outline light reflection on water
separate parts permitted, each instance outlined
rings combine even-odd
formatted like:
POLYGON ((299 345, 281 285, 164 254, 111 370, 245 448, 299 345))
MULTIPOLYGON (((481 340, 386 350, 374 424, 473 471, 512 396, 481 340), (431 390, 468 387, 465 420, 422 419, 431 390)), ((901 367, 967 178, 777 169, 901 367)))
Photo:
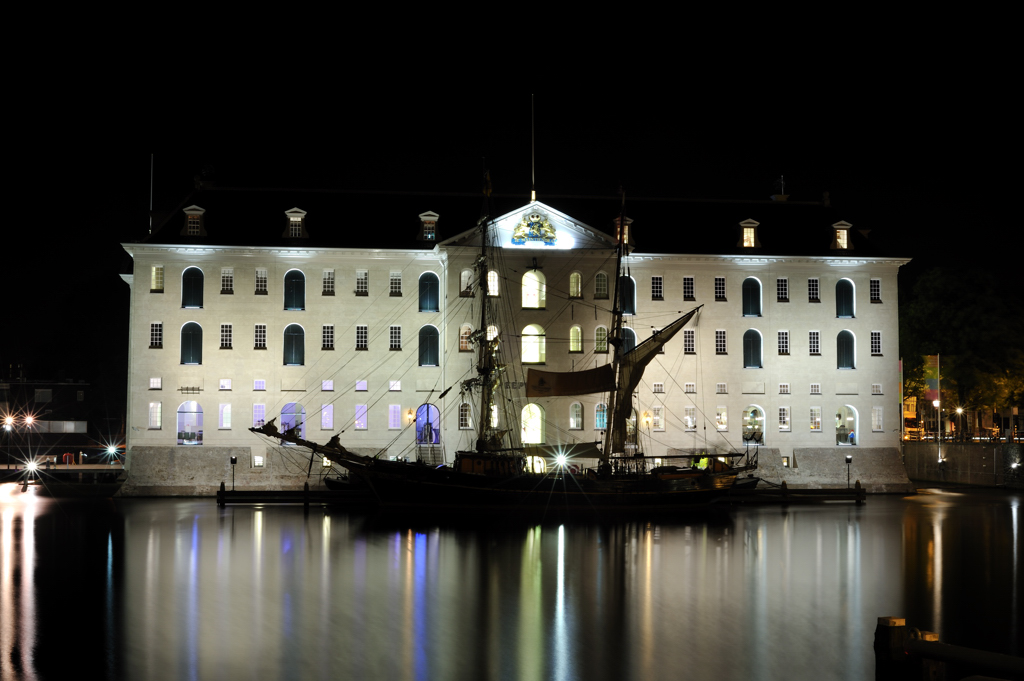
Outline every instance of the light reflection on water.
POLYGON ((89 505, 61 504, 16 493, 6 484, 0 492, 0 678, 58 678, 65 669, 88 669, 116 679, 452 679, 873 678, 872 638, 877 616, 905 616, 911 626, 938 631, 946 641, 1020 655, 1019 495, 991 492, 870 498, 867 505, 745 509, 719 515, 646 522, 452 526, 371 518, 323 509, 235 507, 219 510, 212 500, 129 500, 89 505), (51 651, 58 645, 69 654, 56 660, 51 651))

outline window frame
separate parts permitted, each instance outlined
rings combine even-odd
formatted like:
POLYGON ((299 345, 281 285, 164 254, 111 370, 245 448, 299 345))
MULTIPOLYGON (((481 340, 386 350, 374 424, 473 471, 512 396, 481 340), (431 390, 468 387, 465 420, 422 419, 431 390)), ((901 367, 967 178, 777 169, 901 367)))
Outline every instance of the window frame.
POLYGON ((368 351, 368 325, 355 325, 355 351, 368 351))
POLYGON ((685 301, 695 301, 695 280, 694 276, 683 276, 683 297, 685 301))
POLYGON ((335 343, 334 324, 324 324, 322 327, 322 351, 333 351, 335 348, 335 343))
POLYGON ((778 340, 778 355, 790 355, 790 339, 788 330, 780 330, 777 332, 778 340))
POLYGON ((254 349, 261 350, 267 350, 267 324, 254 324, 254 349))
POLYGON ((782 303, 789 303, 789 296, 788 277, 779 277, 777 280, 777 302, 782 303))
POLYGON ((727 302, 726 276, 714 276, 714 298, 716 302, 727 302))
POLYGON ((664 300, 664 279, 663 275, 651 275, 651 294, 652 300, 664 300))
POLYGON ((725 329, 715 329, 715 343, 716 355, 728 355, 727 333, 725 329))

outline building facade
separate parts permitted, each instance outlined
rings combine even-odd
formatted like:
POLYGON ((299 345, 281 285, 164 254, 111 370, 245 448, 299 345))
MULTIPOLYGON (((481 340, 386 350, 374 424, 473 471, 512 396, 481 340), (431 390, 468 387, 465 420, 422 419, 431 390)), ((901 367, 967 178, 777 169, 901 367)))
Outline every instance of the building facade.
MULTIPOLYGON (((131 288, 128 466, 134 471, 125 493, 208 494, 234 473, 240 486, 275 488, 303 484, 311 464, 307 453, 259 438, 247 429, 275 418, 279 427, 301 426, 306 438, 324 442, 335 435, 353 452, 442 463, 474 444, 481 415, 463 385, 475 375, 477 333, 500 338, 508 381, 522 385, 529 367, 569 372, 610 362, 611 305, 618 289, 624 310, 625 343, 640 343, 696 305, 701 312, 649 367, 634 399, 640 449, 653 458, 694 451, 723 452, 755 447, 769 467, 799 467, 802 454, 895 451, 900 429, 897 274, 905 259, 876 254, 863 233, 826 211, 780 206, 728 207, 743 219, 707 217, 625 225, 640 242, 616 270, 614 222, 605 233, 546 203, 520 204, 495 219, 488 268, 488 329, 481 329, 478 270, 481 237, 472 220, 455 218, 447 239, 439 230, 440 215, 430 211, 382 220, 356 234, 346 231, 352 216, 320 197, 304 199, 225 197, 200 197, 143 242, 123 245, 134 260, 134 274, 122 276, 131 288), (257 234, 254 206, 272 203, 257 234)), ((607 395, 502 400, 488 417, 500 427, 518 431, 524 443, 550 445, 601 442, 607 421, 607 395)), ((313 472, 326 470, 317 458, 313 472)))

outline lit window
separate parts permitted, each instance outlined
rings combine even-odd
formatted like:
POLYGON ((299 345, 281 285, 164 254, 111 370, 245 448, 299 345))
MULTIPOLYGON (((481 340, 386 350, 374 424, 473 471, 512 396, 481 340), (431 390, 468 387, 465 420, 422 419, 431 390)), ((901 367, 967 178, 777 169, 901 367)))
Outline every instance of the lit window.
POLYGON ((788 292, 788 278, 777 278, 777 302, 788 302, 789 297, 788 292))
POLYGON ((652 393, 664 393, 665 391, 663 382, 653 382, 652 393))
POLYGON ((268 272, 266 268, 257 268, 255 274, 255 294, 260 295, 266 295, 268 291, 268 272))
POLYGON ((334 385, 332 379, 326 379, 322 381, 321 390, 325 392, 334 390, 334 385))
POLYGON ((389 382, 389 391, 401 391, 401 380, 393 380, 389 382))
POLYGON ((783 355, 788 355, 790 351, 789 344, 789 331, 778 331, 778 354, 783 355))
POLYGON ((220 327, 220 349, 232 349, 232 324, 222 324, 220 327))
POLYGON ((790 394, 790 383, 779 383, 779 394, 790 394))
POLYGON ((791 431, 790 412, 790 407, 779 407, 778 415, 779 423, 779 431, 791 431))
POLYGON ((715 330, 716 346, 716 354, 727 354, 727 339, 725 330, 715 330))
POLYGON ((150 327, 150 348, 154 348, 157 349, 162 348, 163 332, 162 327, 162 323, 151 323, 150 327))
POLYGON ((544 411, 542 407, 536 404, 530 404, 526 405, 523 409, 521 415, 522 436, 521 440, 523 444, 542 444, 545 440, 545 424, 544 411))
POLYGON ((537 270, 531 270, 524 274, 522 282, 522 307, 533 309, 544 309, 546 305, 546 285, 544 275, 537 270))
POLYGON ((233 294, 233 268, 223 268, 221 272, 221 294, 233 294))
POLYGON ((219 421, 218 425, 219 429, 231 429, 231 404, 219 404, 219 421))
POLYGON ((335 270, 324 270, 323 274, 322 289, 322 295, 331 296, 335 294, 335 270))
POLYGON ((264 457, 260 455, 253 455, 252 464, 254 468, 260 468, 264 467, 264 457))
POLYGON ((334 350, 334 325, 322 325, 322 350, 334 350))
POLYGON ((357 430, 367 430, 367 405, 355 405, 355 413, 354 428, 357 430))
POLYGON ((882 354, 882 350, 881 331, 872 331, 870 334, 870 346, 871 354, 877 356, 882 354))
POLYGON ((595 332, 595 353, 608 353, 608 344, 607 329, 602 326, 598 326, 595 332))
POLYGON ((197 401, 186 401, 181 404, 177 411, 177 445, 184 445, 201 446, 203 442, 203 410, 197 401))
POLYGON ((394 325, 389 327, 389 350, 402 350, 402 339, 401 326, 394 325))
POLYGON ((267 349, 267 328, 265 324, 256 324, 254 330, 254 349, 267 349))
POLYGON ((595 277, 595 299, 608 299, 609 297, 608 275, 602 272, 598 272, 595 277))
POLYGON ((728 426, 727 407, 723 405, 719 405, 716 409, 716 426, 717 430, 722 431, 728 430, 728 426))
POLYGON ((260 427, 264 425, 265 421, 265 404, 253 404, 253 427, 260 427))
POLYGON ((684 427, 686 431, 696 431, 696 407, 688 406, 684 408, 684 427))
POLYGON ((254 379, 254 391, 266 391, 266 383, 265 379, 254 379))
POLYGON ((583 414, 582 405, 577 402, 570 405, 570 415, 569 426, 570 430, 581 430, 583 427, 583 414))
POLYGON ((808 278, 808 294, 809 302, 820 302, 819 283, 818 278, 808 278))
POLYGON ((162 293, 164 290, 164 267, 161 265, 151 267, 151 292, 154 293, 158 292, 162 293))
POLYGON ((754 247, 754 227, 743 227, 743 239, 742 243, 744 248, 750 248, 754 247))
POLYGON ((162 425, 162 402, 149 402, 149 416, 148 429, 161 429, 162 425))
POLYGON ((487 335, 486 340, 491 341, 495 340, 498 336, 498 328, 492 324, 487 327, 487 335))
POLYGON ((289 216, 289 237, 294 238, 298 238, 302 236, 302 218, 295 216, 289 216))
POLYGON ((816 331, 809 331, 809 354, 814 355, 820 355, 820 332, 816 331))
POLYGON ((663 276, 652 276, 651 281, 651 294, 653 300, 663 300, 664 296, 663 276))
POLYGON ((810 407, 810 431, 822 431, 821 408, 819 407, 810 407))
POLYGON ((521 354, 523 363, 545 363, 546 359, 546 338, 544 328, 536 324, 532 324, 523 329, 521 354))
POLYGON ((360 380, 356 380, 355 385, 355 390, 358 392, 368 391, 368 382, 364 379, 360 380))
POLYGON ((226 391, 230 391, 232 388, 232 379, 228 378, 221 378, 219 381, 219 390, 226 391))
POLYGON ((389 292, 390 296, 395 297, 402 296, 402 272, 391 272, 389 280, 389 292))
POLYGON ((472 352, 472 346, 471 338, 472 332, 472 328, 469 324, 461 326, 460 330, 459 341, 459 352, 472 352))
POLYGON ((652 429, 655 431, 664 431, 663 412, 663 407, 659 406, 654 406, 651 411, 652 413, 652 429))
POLYGON ((837 248, 842 249, 848 249, 848 229, 836 229, 836 236, 837 248))
POLYGON ((684 393, 694 394, 696 393, 695 382, 685 382, 684 385, 684 393))
MULTIPOLYGON (((355 329, 355 350, 368 350, 368 327, 365 325, 357 325, 355 329)), ((399 341, 400 339, 400 330, 399 332, 399 341)))
POLYGON ((154 378, 150 378, 149 383, 149 389, 154 390, 162 390, 162 378, 156 377, 154 378))
POLYGON ((875 303, 881 303, 881 279, 871 279, 869 284, 870 302, 875 303))
POLYGON ((684 329, 683 343, 684 354, 695 354, 695 330, 691 329, 684 329))
POLYGON ((714 277, 714 283, 715 301, 726 301, 726 281, 725 277, 714 277))
POLYGON ((356 279, 355 296, 368 296, 368 270, 356 270, 356 279))
POLYGON ((872 407, 872 415, 871 420, 873 432, 883 432, 883 407, 872 407))
POLYGON ((490 297, 495 297, 499 296, 499 277, 497 271, 489 270, 487 279, 488 285, 487 295, 490 297))
POLYGON ((330 404, 323 404, 321 410, 321 429, 326 430, 333 430, 334 426, 333 417, 333 413, 334 405, 330 404))
POLYGON ((582 297, 582 279, 581 274, 577 272, 570 273, 569 286, 569 296, 572 298, 578 298, 582 297))
POLYGON ((602 430, 606 428, 607 418, 607 406, 600 402, 595 409, 595 429, 602 430))
POLYGON ((459 428, 463 430, 471 429, 471 405, 467 403, 461 403, 459 409, 459 428))
POLYGON ((691 301, 695 300, 695 293, 694 276, 685 276, 683 279, 683 290, 684 300, 691 301))
POLYGON ((569 348, 569 352, 582 352, 582 331, 580 326, 575 325, 570 328, 569 348))
POLYGON ((401 405, 395 404, 390 404, 388 410, 389 417, 388 424, 388 428, 392 430, 396 430, 401 428, 401 405))

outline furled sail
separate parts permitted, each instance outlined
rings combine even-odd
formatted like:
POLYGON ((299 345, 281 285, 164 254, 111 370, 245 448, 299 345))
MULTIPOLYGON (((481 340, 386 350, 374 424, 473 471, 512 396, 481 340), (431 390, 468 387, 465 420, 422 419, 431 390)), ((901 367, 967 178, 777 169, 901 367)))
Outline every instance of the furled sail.
POLYGON ((527 374, 526 396, 530 398, 537 397, 570 396, 608 392, 615 389, 615 374, 611 364, 591 369, 577 372, 557 372, 541 371, 529 367, 527 374))

